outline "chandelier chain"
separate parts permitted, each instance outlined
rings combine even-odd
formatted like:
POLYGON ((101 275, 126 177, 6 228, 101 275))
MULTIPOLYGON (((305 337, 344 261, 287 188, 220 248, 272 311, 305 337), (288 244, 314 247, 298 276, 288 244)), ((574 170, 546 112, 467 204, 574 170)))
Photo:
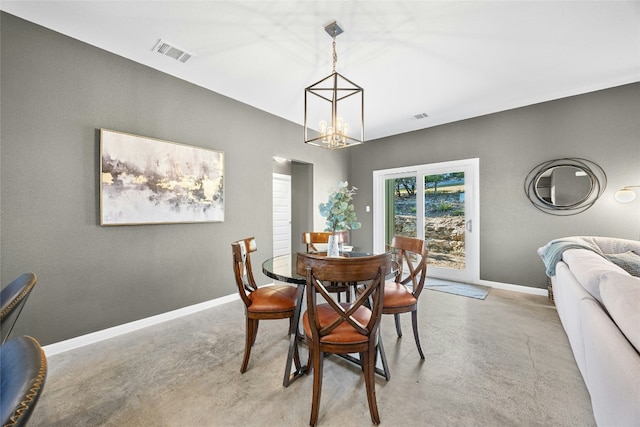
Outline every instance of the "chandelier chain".
POLYGON ((337 72, 336 71, 337 56, 336 45, 336 31, 334 28, 333 41, 333 73, 337 72))

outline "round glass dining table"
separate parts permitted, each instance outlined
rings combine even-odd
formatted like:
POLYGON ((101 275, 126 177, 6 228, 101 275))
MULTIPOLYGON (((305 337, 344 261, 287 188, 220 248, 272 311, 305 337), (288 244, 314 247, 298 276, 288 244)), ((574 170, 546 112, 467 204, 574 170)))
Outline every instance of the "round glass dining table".
MULTIPOLYGON (((304 285, 306 282, 306 276, 297 273, 297 253, 293 253, 267 259, 262 265, 262 270, 265 275, 277 281, 299 285, 304 285)), ((360 257, 373 255, 372 253, 360 252, 343 252, 341 256, 348 257, 360 257)), ((318 253, 323 255, 323 252, 318 253)))
POLYGON ((297 264, 297 253, 293 253, 279 256, 267 259, 262 265, 262 270, 265 275, 275 280, 298 285, 302 285, 306 283, 306 277, 302 275, 297 274, 296 270, 297 264))

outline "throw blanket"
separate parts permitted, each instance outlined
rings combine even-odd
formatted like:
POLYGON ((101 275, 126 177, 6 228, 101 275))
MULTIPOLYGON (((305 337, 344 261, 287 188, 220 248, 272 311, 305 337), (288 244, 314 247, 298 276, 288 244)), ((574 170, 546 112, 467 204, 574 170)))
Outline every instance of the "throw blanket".
POLYGON ((563 252, 569 249, 587 249, 595 252, 601 255, 604 255, 599 247, 592 245, 585 241, 579 238, 574 238, 572 239, 560 239, 551 242, 540 250, 539 253, 546 268, 546 274, 550 277, 555 275, 556 265, 562 258, 563 252))

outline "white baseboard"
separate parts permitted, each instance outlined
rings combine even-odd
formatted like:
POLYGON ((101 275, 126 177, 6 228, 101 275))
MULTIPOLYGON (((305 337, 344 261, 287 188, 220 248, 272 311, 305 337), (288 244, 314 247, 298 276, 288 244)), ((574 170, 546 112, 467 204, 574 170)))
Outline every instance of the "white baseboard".
POLYGON ((48 345, 44 346, 43 349, 47 357, 108 339, 145 328, 154 325, 178 318, 239 299, 238 293, 218 298, 153 316, 128 323, 109 328, 48 345))
MULTIPOLYGON (((190 306, 142 319, 84 335, 48 345, 43 347, 47 357, 115 337, 157 324, 178 318, 239 299, 239 294, 233 294, 190 306)), ((482 280, 479 280, 477 284, 494 288, 530 294, 547 296, 548 293, 547 289, 536 288, 525 286, 482 280)))
POLYGON ((494 288, 506 290, 523 293, 538 295, 547 296, 548 294, 548 289, 536 288, 527 286, 511 284, 490 281, 484 280, 479 280, 477 284, 494 288))

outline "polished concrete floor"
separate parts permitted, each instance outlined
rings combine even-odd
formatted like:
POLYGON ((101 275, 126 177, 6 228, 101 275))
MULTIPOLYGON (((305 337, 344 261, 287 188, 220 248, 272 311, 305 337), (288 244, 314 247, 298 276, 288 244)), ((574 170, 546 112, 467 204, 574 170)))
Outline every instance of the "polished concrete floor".
MULTIPOLYGON (((240 374, 244 335, 244 316, 241 301, 231 303, 95 344, 49 357, 49 372, 43 395, 31 419, 31 426, 308 426, 311 402, 312 375, 302 377, 286 389, 281 385, 287 350, 287 320, 262 321, 247 373, 240 374)), ((404 338, 396 338, 392 316, 383 316, 382 333, 392 377, 389 382, 376 377, 377 399, 383 426, 595 426, 588 395, 554 307, 546 297, 492 289, 485 301, 426 290, 421 297, 419 312, 421 337, 426 360, 419 359, 411 332, 410 315, 403 315, 404 338)), ((332 355, 326 359, 319 426, 371 426, 361 371, 332 355)))

